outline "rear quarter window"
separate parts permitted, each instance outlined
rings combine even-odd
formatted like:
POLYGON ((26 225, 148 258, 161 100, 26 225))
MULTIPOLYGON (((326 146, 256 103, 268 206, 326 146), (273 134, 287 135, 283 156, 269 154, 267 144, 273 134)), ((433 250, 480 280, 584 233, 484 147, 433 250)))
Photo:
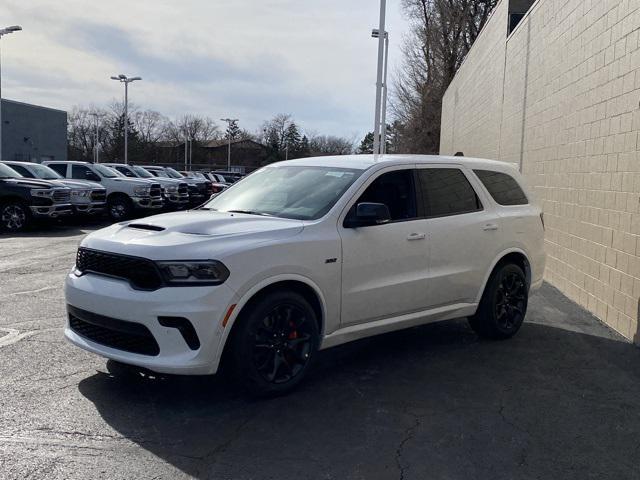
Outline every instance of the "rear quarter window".
POLYGON ((485 170, 474 170, 474 172, 483 184, 493 198, 498 204, 507 206, 520 205, 525 205, 529 203, 525 193, 514 178, 507 174, 500 172, 485 170))

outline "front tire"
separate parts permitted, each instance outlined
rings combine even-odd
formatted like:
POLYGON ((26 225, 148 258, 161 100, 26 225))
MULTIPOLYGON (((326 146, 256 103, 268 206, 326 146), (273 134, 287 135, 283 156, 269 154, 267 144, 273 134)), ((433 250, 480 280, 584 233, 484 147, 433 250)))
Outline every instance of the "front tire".
POLYGON ((114 197, 113 197, 108 200, 108 212, 111 219, 117 222, 122 221, 127 219, 131 216, 133 211, 133 207, 130 199, 124 196, 119 195, 114 197))
POLYGON ((528 301, 528 288, 525 275, 521 268, 514 264, 506 264, 499 268, 489 279, 476 314, 469 318, 470 327, 481 337, 492 339, 508 339, 518 332, 525 318, 528 301))
POLYGON ((30 213, 28 207, 21 202, 17 201, 11 201, 0 205, 0 228, 6 231, 13 233, 19 232, 26 229, 30 221, 30 213))
POLYGON ((313 309, 303 296, 291 291, 277 291, 265 295, 250 306, 247 311, 242 313, 234 330, 231 341, 232 372, 235 380, 252 395, 261 396, 273 396, 283 394, 295 388, 302 380, 306 374, 318 348, 319 342, 318 319, 313 309))

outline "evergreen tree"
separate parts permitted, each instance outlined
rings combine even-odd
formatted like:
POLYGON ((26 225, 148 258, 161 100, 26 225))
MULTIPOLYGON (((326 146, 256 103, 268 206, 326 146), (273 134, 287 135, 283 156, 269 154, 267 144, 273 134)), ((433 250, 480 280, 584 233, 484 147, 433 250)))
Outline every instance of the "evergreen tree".
POLYGON ((241 137, 242 132, 238 125, 238 121, 236 120, 232 120, 234 121, 229 122, 226 131, 226 138, 228 139, 235 140, 241 137))

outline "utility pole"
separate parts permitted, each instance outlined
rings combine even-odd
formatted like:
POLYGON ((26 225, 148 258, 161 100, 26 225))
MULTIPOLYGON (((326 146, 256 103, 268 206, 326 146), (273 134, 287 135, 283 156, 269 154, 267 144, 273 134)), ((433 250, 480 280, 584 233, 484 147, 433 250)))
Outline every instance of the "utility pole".
POLYGON ((380 16, 378 42, 378 62, 377 69, 376 90, 374 128, 374 138, 373 153, 377 155, 381 152, 380 143, 380 130, 381 108, 382 98, 383 76, 384 46, 384 34, 380 34, 385 31, 386 0, 380 0, 380 16))
POLYGON ((128 84, 135 81, 142 80, 142 77, 132 77, 130 78, 123 74, 119 74, 121 75, 109 77, 113 80, 119 81, 124 84, 125 89, 124 116, 124 163, 128 165, 128 84))
MULTIPOLYGON (((380 115, 381 117, 379 128, 379 136, 376 137, 374 132, 374 145, 373 154, 386 154, 386 116, 388 91, 387 84, 388 64, 389 42, 389 33, 385 31, 383 36, 384 38, 384 49, 383 72, 382 95, 382 106, 380 115), (377 149, 375 143, 375 138, 380 138, 377 149)), ((378 39, 381 37, 379 29, 372 29, 372 37, 378 39)))
MULTIPOLYGON (((1 83, 1 51, 0 54, 0 161, 4 159, 2 155, 2 106, 1 83)), ((22 30, 22 26, 15 25, 14 26, 10 26, 0 29, 0 41, 2 36, 22 30)))

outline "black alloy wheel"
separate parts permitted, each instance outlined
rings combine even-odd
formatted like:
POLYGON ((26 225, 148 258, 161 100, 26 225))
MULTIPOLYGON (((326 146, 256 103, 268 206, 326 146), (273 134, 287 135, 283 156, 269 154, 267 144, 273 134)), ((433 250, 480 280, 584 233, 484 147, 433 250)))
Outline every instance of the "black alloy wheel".
POLYGON ((493 339, 507 339, 516 334, 522 326, 526 313, 528 302, 528 286, 525 275, 521 268, 514 264, 505 264, 498 267, 491 276, 487 284, 476 313, 469 318, 469 323, 473 330, 481 337, 493 339))
POLYGON ((319 343, 319 331, 317 315, 306 299, 295 291, 278 290, 263 295, 245 307, 234 325, 230 340, 230 358, 234 380, 251 394, 258 396, 271 396, 286 393, 299 384, 305 376, 315 356, 319 343))
POLYGON ((313 333, 309 327, 309 322, 314 320, 307 318, 303 309, 294 304, 283 303, 278 305, 265 315, 260 323, 255 324, 252 332, 253 342, 253 359, 254 365, 262 377, 268 382, 278 384, 287 382, 302 372, 309 361, 312 348, 312 337, 313 333))
POLYGON ((524 317, 526 305, 526 287, 525 283, 519 274, 515 272, 511 272, 503 276, 496 291, 495 306, 495 312, 496 320, 499 326, 506 330, 510 330, 522 323, 524 317))

